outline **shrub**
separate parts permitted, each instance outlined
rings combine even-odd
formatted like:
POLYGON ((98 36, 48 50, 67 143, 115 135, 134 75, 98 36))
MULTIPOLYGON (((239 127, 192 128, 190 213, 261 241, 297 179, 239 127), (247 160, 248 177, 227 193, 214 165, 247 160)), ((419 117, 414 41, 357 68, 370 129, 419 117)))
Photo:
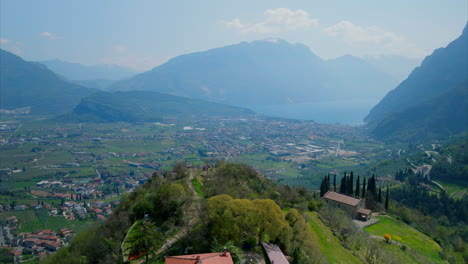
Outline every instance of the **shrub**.
POLYGON ((387 243, 391 243, 390 242, 392 238, 391 235, 387 234, 386 235, 385 233, 384 238, 387 243))

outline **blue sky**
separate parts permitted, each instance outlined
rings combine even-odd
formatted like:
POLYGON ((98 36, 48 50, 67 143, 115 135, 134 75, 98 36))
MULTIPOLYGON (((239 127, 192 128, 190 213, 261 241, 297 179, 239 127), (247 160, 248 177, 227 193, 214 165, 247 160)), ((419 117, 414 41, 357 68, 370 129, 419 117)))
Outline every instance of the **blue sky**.
POLYGON ((107 0, 91 1, 35 0, 0 0, 0 46, 19 55, 27 60, 45 60, 58 58, 67 61, 85 64, 99 64, 104 63, 125 65, 141 71, 150 69, 178 55, 220 47, 241 42, 269 38, 281 38, 293 43, 298 42, 308 45, 314 53, 325 59, 349 54, 357 56, 388 54, 420 58, 430 54, 434 49, 445 46, 460 35, 467 21, 468 8, 466 0, 398 0, 386 1, 364 0, 355 1, 343 0, 333 0, 277 1, 273 0, 223 1, 218 0, 178 1, 137 0, 133 1, 107 0))

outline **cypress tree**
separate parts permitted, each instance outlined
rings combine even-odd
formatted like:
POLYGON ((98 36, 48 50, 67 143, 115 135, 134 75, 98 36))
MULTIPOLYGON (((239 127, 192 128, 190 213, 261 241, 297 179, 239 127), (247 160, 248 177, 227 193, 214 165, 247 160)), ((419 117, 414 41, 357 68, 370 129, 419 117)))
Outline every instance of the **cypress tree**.
POLYGON ((359 197, 360 195, 360 176, 358 175, 356 182, 356 184, 355 197, 359 197))
POLYGON ((366 178, 364 178, 363 181, 363 185, 361 198, 365 198, 366 192, 366 178))
POLYGON ((346 192, 346 176, 344 175, 341 180, 340 190, 340 194, 341 193, 345 194, 346 192))
POLYGON ((353 195, 354 188, 353 184, 354 186, 354 180, 353 171, 351 171, 349 181, 349 183, 347 187, 348 187, 348 195, 352 195, 351 196, 353 195))
POLYGON ((379 187, 378 200, 379 203, 382 203, 382 191, 381 187, 379 187))
POLYGON ((388 212, 389 202, 389 188, 387 184, 387 190, 386 194, 385 207, 386 212, 388 212))
POLYGON ((372 194, 374 199, 377 198, 377 193, 376 184, 375 175, 373 174, 371 178, 368 180, 367 189, 367 193, 371 193, 372 194))
POLYGON ((336 172, 334 175, 333 187, 334 187, 333 191, 336 192, 336 172))
POLYGON ((321 197, 326 193, 325 189, 326 179, 326 175, 322 180, 320 187, 320 197, 321 197))
POLYGON ((330 189, 330 176, 328 173, 327 177, 326 186, 326 191, 329 191, 330 189))

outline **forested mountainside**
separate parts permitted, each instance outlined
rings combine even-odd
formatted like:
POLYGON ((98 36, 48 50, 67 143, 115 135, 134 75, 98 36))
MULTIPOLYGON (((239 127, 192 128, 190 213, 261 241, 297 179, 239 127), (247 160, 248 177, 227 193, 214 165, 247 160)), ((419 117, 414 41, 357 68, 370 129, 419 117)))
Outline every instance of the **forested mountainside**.
POLYGON ((436 50, 422 62, 421 66, 416 68, 405 81, 385 96, 380 103, 373 108, 365 119, 369 126, 377 137, 385 139, 416 140, 446 137, 466 130, 467 119, 466 112, 468 108, 467 95, 468 62, 466 58, 468 57, 468 26, 465 26, 462 35, 447 46, 436 50))
POLYGON ((84 97, 96 91, 95 89, 86 88, 76 84, 71 83, 60 77, 48 69, 43 65, 38 63, 25 61, 21 58, 11 53, 0 49, 0 109, 11 110, 18 108, 30 107, 30 113, 35 114, 62 114, 72 110, 80 101, 84 97))
POLYGON ((149 91, 129 91, 127 92, 98 92, 84 98, 81 101, 70 114, 65 115, 63 118, 70 121, 85 122, 142 122, 159 121, 172 118, 184 119, 210 117, 237 117, 255 114, 248 109, 221 104, 200 100, 181 97, 149 91))

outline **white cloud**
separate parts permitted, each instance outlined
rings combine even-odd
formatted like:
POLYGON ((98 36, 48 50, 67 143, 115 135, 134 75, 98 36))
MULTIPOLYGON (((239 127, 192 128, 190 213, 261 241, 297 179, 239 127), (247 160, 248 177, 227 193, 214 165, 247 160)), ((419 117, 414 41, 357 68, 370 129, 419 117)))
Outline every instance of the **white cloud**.
POLYGON ((413 44, 409 43, 402 37, 392 32, 386 31, 376 26, 370 26, 368 27, 356 25, 349 21, 344 20, 332 26, 323 29, 321 32, 328 36, 341 38, 346 43, 352 46, 363 47, 368 46, 376 49, 380 48, 382 52, 400 55, 409 55, 413 57, 418 57, 426 55, 426 52, 418 48, 413 44))
POLYGON ((48 38, 52 40, 60 39, 59 38, 59 37, 52 33, 48 32, 41 32, 39 35, 42 37, 48 38))
POLYGON ((349 44, 370 43, 378 44, 384 42, 388 42, 401 41, 401 38, 395 34, 391 32, 387 32, 375 26, 369 27, 364 27, 355 25, 349 21, 342 21, 330 27, 328 27, 322 30, 326 35, 336 37, 340 37, 349 44))
POLYGON ((241 33, 247 34, 245 33, 267 34, 285 32, 301 30, 305 30, 318 27, 319 23, 317 19, 312 19, 307 12, 301 9, 294 11, 287 8, 279 8, 275 9, 269 9, 264 12, 266 18, 264 21, 251 25, 241 23, 240 19, 236 18, 230 21, 226 21, 222 23, 228 28, 239 29, 241 33))
POLYGON ((236 18, 234 19, 229 21, 225 21, 221 22, 225 25, 226 28, 239 29, 243 28, 246 26, 242 24, 241 25, 240 19, 236 18))
POLYGON ((19 42, 15 42, 9 39, 4 38, 0 38, 0 47, 3 49, 13 53, 17 55, 22 55, 23 52, 21 47, 23 43, 19 42))
POLYGON ((127 50, 127 48, 125 46, 121 45, 117 45, 113 47, 114 51, 121 54, 126 52, 127 50))

